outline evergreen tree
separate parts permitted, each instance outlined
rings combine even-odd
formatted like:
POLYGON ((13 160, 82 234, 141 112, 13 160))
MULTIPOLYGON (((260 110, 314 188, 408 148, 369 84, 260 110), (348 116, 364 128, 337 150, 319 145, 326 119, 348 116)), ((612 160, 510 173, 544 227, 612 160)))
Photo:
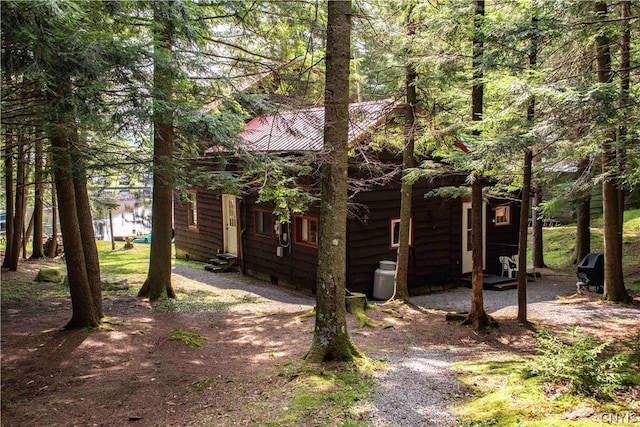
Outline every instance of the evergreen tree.
POLYGON ((360 356, 360 352, 352 342, 347 331, 345 302, 346 286, 346 241, 347 189, 349 102, 349 74, 351 19, 352 9, 351 1, 341 1, 328 2, 326 67, 324 142, 323 154, 325 159, 321 168, 322 194, 319 230, 320 238, 318 250, 316 320, 312 345, 305 360, 316 363, 334 360, 348 361, 360 356))
POLYGON ((21 83, 12 94, 12 113, 30 126, 44 132, 51 142, 51 167, 56 185, 73 312, 67 327, 97 326, 102 315, 99 267, 86 184, 86 173, 84 165, 85 146, 80 139, 80 128, 87 128, 91 120, 95 120, 104 104, 102 96, 106 87, 114 86, 113 71, 119 69, 121 54, 127 50, 114 39, 109 31, 112 20, 106 2, 68 2, 64 3, 7 1, 2 3, 2 25, 3 71, 21 83))
MULTIPOLYGON (((401 188, 400 224, 395 281, 395 298, 405 302, 410 302, 410 298, 408 286, 408 273, 410 242, 412 202, 412 183, 403 177, 401 188)), ((418 105, 416 88, 417 74, 413 65, 409 63, 406 67, 406 81, 405 85, 406 97, 404 132, 404 145, 402 153, 402 168, 403 174, 407 174, 414 165, 415 145, 417 126, 415 118, 418 105)), ((411 15, 415 4, 411 4, 407 11, 407 34, 409 38, 408 43, 411 43, 411 37, 415 35, 415 24, 411 15)))
MULTIPOLYGON (((605 298, 615 302, 629 302, 629 297, 625 288, 622 270, 622 214, 618 211, 621 207, 618 200, 618 164, 616 159, 617 151, 613 143, 615 136, 611 134, 604 134, 602 144, 602 164, 604 180, 602 184, 604 216, 604 286, 605 298)), ((598 81, 601 85, 613 83, 613 74, 611 60, 610 40, 607 34, 601 32, 595 39, 598 81)), ((607 2, 599 1, 594 4, 595 13, 598 19, 603 21, 607 19, 607 2)), ((610 110, 614 108, 609 105, 610 110)))
POLYGON ((153 180, 152 228, 153 238, 151 244, 149 268, 147 278, 138 294, 139 297, 148 297, 152 301, 164 298, 176 298, 171 284, 172 198, 174 184, 172 166, 174 151, 174 113, 172 101, 174 89, 177 80, 172 50, 175 40, 177 5, 171 1, 156 1, 151 3, 153 10, 153 33, 154 47, 152 96, 153 96, 153 180))

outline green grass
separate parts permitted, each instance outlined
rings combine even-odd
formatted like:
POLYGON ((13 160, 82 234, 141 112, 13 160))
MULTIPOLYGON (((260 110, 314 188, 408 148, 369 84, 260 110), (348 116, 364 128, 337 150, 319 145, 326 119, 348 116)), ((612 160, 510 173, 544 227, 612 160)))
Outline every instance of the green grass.
MULTIPOLYGON (((258 395, 250 402, 234 410, 236 419, 243 419, 247 425, 271 427, 298 426, 324 426, 365 427, 369 425, 365 421, 369 409, 359 402, 370 397, 375 385, 373 377, 374 370, 382 368, 382 362, 365 358, 351 363, 330 363, 321 365, 307 364, 301 359, 275 365, 279 370, 280 381, 269 380, 270 387, 258 395)), ((201 411, 192 422, 199 425, 216 425, 211 419, 219 417, 219 409, 210 411, 201 411)), ((189 386, 188 391, 200 392, 223 380, 222 378, 204 378, 189 386)))
MULTIPOLYGON (((591 398, 556 392, 555 388, 542 382, 536 377, 526 379, 522 374, 526 365, 525 359, 510 356, 499 360, 475 360, 453 364, 459 379, 471 392, 472 398, 461 403, 455 409, 459 426, 513 426, 542 427, 567 424, 566 416, 574 411, 583 408, 593 408, 596 414, 619 414, 629 413, 631 409, 615 403, 603 403, 591 398)), ((569 425, 581 427, 601 426, 604 422, 596 415, 595 416, 571 421, 569 425)), ((494 354, 490 358, 495 359, 494 354)))
MULTIPOLYGON (((237 290, 222 290, 197 281, 174 275, 172 279, 172 284, 176 293, 176 298, 171 300, 165 300, 154 303, 153 309, 157 311, 170 312, 193 312, 225 310, 242 305, 255 303, 259 298, 245 292, 237 290)), ((100 255, 102 276, 126 277, 132 287, 131 292, 137 292, 144 281, 148 272, 150 245, 146 244, 134 244, 134 249, 123 249, 123 242, 112 251, 110 242, 97 242, 100 255)), ((203 264, 197 262, 173 259, 173 263, 200 270, 203 268, 203 264)))
POLYGON ((149 268, 149 261, 150 245, 146 244, 134 244, 134 249, 124 249, 124 242, 116 242, 116 246, 115 250, 111 250, 111 243, 106 241, 97 241, 97 246, 99 254, 101 273, 103 277, 126 277, 130 283, 143 283, 149 268))
MULTIPOLYGON (((3 302, 24 299, 42 300, 46 298, 60 298, 69 297, 69 291, 68 287, 61 283, 36 282, 32 280, 38 272, 34 271, 30 277, 20 277, 7 280, 3 278, 0 290, 0 297, 3 302)), ((61 265, 59 269, 65 269, 61 265)))
MULTIPOLYGON (((287 407, 276 410, 269 421, 262 423, 266 426, 325 425, 358 426, 367 426, 362 420, 364 415, 362 409, 358 409, 358 402, 371 396, 373 388, 373 380, 370 374, 373 365, 360 365, 352 363, 327 367, 313 367, 307 366, 299 367, 289 364, 283 366, 281 376, 289 377, 293 379, 286 387, 287 407)), ((264 403, 256 403, 250 404, 259 410, 264 410, 264 403)), ((269 393, 275 395, 282 394, 284 390, 274 390, 269 393)))
MULTIPOLYGON (((173 275, 172 284, 176 293, 176 299, 161 301, 153 304, 153 310, 168 312, 194 312, 224 310, 258 302, 259 298, 242 290, 222 289, 178 275, 173 275)), ((124 242, 116 242, 116 248, 111 250, 111 243, 107 241, 97 241, 102 278, 127 279, 129 291, 103 291, 103 294, 137 294, 148 274, 150 245, 146 244, 135 244, 133 249, 124 249, 124 242)), ((19 267, 19 274, 9 280, 3 279, 0 296, 4 302, 24 298, 44 299, 50 297, 69 298, 69 287, 60 284, 37 282, 32 281, 41 267, 60 269, 66 275, 66 266, 64 260, 57 259, 46 261, 39 265, 22 262, 19 267)), ((201 271, 203 263, 173 260, 174 263, 201 271)))
POLYGON ((256 302, 259 298, 247 294, 241 291, 231 290, 227 290, 221 292, 214 288, 207 290, 200 290, 187 286, 180 285, 180 283, 185 284, 183 280, 173 285, 176 292, 176 298, 171 300, 164 300, 154 303, 153 309, 156 311, 169 312, 195 312, 225 310, 245 304, 251 304, 256 302))
POLYGON ((176 329, 170 332, 170 339, 175 340, 181 341, 185 345, 190 348, 200 348, 204 340, 207 340, 207 338, 197 333, 190 332, 179 329, 176 329))
MULTIPOLYGON (((575 266, 571 262, 575 250, 576 224, 570 224, 551 228, 545 228, 543 233, 544 255, 545 264, 552 268, 574 274, 575 266)), ((625 211, 623 230, 623 270, 627 275, 639 273, 638 259, 640 259, 640 209, 634 209, 625 211)), ((603 228, 603 218, 593 218, 591 224, 591 252, 603 253, 604 249, 603 228)))

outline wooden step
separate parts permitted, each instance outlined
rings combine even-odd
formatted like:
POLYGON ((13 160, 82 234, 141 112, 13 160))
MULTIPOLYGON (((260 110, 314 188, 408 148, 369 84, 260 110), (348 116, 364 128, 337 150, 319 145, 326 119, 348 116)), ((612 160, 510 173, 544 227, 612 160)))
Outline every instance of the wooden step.
POLYGON ((217 258, 213 258, 209 260, 209 264, 205 264, 205 270, 218 273, 219 272, 224 272, 228 271, 233 268, 236 264, 237 260, 237 256, 235 254, 225 253, 220 253, 222 254, 217 254, 217 258))
POLYGON ((204 268, 206 271, 215 272, 222 272, 223 270, 223 268, 219 266, 211 264, 206 264, 205 263, 204 268))

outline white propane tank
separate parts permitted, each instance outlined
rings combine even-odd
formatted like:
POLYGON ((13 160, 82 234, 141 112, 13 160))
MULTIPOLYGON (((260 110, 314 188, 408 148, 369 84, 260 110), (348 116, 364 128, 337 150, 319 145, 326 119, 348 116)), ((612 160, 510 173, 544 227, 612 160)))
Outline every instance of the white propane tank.
POLYGON ((375 270, 374 276, 373 295, 374 298, 380 300, 386 300, 392 297, 394 289, 396 262, 392 261, 384 260, 379 262, 379 268, 375 270))

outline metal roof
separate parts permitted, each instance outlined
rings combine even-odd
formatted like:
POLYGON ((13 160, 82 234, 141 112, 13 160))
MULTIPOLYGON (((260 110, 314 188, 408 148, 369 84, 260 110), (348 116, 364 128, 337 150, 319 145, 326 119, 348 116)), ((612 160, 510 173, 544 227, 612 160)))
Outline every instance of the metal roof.
MULTIPOLYGON (((316 151, 322 149, 323 145, 324 121, 324 107, 319 107, 279 113, 275 115, 257 117, 248 122, 239 135, 244 146, 243 148, 249 151, 268 151, 272 152, 293 151, 316 151)), ((349 105, 349 143, 355 142, 366 136, 368 132, 379 125, 387 115, 399 106, 397 102, 389 100, 354 103, 349 105)), ((207 151, 217 151, 216 147, 212 147, 207 151)))

